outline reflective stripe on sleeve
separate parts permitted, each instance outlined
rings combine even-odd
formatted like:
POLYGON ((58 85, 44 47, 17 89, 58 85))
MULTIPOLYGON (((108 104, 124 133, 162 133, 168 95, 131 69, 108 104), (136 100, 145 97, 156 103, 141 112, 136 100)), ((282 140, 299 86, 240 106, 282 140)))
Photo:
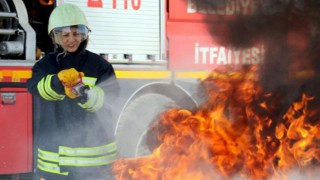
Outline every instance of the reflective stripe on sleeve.
POLYGON ((95 86, 95 84, 97 80, 97 78, 92 77, 88 77, 84 76, 86 77, 82 77, 82 80, 85 85, 91 86, 95 86))
POLYGON ((94 87, 93 90, 96 91, 97 96, 96 97, 96 98, 92 100, 95 102, 93 102, 91 107, 88 107, 88 111, 94 112, 94 111, 98 110, 103 106, 104 102, 104 91, 99 87, 94 87))
POLYGON ((55 75, 49 75, 47 76, 42 78, 41 81, 38 82, 37 87, 38 91, 42 98, 44 98, 46 100, 51 101, 60 100, 64 99, 65 95, 62 95, 55 92, 51 87, 51 83, 52 77, 55 75))
POLYGON ((55 92, 51 87, 51 83, 52 77, 55 75, 48 75, 46 78, 45 84, 45 88, 48 93, 54 98, 57 100, 61 100, 64 99, 65 95, 62 95, 55 92))
POLYGON ((37 87, 39 93, 41 97, 45 99, 46 100, 53 101, 54 99, 49 95, 48 94, 45 90, 44 85, 45 85, 44 80, 45 82, 45 77, 41 79, 42 80, 38 82, 37 87))
POLYGON ((88 111, 93 112, 98 110, 103 107, 104 101, 104 92, 100 87, 94 86, 96 87, 92 87, 89 89, 93 92, 89 92, 88 97, 88 101, 83 104, 82 103, 78 103, 79 106, 86 109, 88 111))

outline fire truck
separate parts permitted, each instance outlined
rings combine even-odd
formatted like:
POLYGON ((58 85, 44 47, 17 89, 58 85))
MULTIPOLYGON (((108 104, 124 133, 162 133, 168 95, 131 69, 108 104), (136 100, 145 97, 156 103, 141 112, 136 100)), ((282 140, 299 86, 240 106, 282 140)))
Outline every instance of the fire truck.
POLYGON ((114 105, 114 119, 106 119, 106 126, 114 126, 114 133, 118 140, 119 156, 124 157, 133 157, 147 154, 151 151, 145 146, 146 136, 148 128, 159 114, 167 109, 175 106, 190 109, 197 107, 203 101, 203 97, 198 93, 198 83, 213 69, 219 66, 228 65, 259 64, 263 62, 264 47, 260 45, 241 50, 229 49, 216 42, 208 28, 206 16, 209 12, 231 16, 237 13, 247 13, 254 8, 251 3, 240 3, 229 6, 216 12, 201 11, 191 0, 31 0, 0 0, 0 140, 0 175, 9 175, 14 179, 23 178, 18 174, 33 173, 33 152, 36 145, 37 125, 40 120, 39 103, 36 97, 31 97, 26 88, 26 80, 31 77, 31 68, 43 55, 53 50, 53 46, 47 32, 48 18, 54 7, 67 3, 77 4, 87 16, 91 31, 88 49, 102 56, 114 66, 121 88, 119 99, 114 105))

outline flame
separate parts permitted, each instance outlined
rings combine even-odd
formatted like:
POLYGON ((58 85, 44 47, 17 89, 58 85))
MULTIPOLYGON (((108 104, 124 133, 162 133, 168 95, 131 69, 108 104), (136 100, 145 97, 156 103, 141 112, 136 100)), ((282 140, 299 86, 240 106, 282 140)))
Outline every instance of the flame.
POLYGON ((192 111, 184 109, 173 108, 160 115, 159 123, 150 128, 150 132, 156 135, 159 146, 148 156, 129 159, 120 159, 115 162, 113 169, 117 179, 145 179, 204 180, 241 178, 246 179, 289 179, 289 173, 294 169, 312 177, 312 168, 319 164, 320 159, 319 152, 320 125, 311 120, 315 117, 317 108, 312 108, 308 105, 315 99, 303 92, 296 101, 287 103, 281 93, 272 92, 265 92, 258 81, 257 68, 253 67, 245 71, 239 72, 225 72, 213 73, 201 82, 208 95, 208 100, 198 109, 192 111))

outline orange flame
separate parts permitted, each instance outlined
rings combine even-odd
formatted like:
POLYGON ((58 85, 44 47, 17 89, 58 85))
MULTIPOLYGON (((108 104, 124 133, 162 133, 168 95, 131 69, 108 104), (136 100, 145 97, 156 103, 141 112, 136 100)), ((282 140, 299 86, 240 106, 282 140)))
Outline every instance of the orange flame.
POLYGON ((249 179, 287 179, 291 170, 296 168, 309 174, 309 168, 318 165, 320 160, 319 151, 320 125, 311 121, 317 110, 308 106, 314 99, 303 92, 299 99, 287 105, 279 93, 265 92, 258 82, 257 68, 253 67, 246 72, 220 72, 219 77, 213 74, 205 79, 202 83, 208 95, 208 99, 199 109, 192 111, 183 109, 173 108, 162 114, 158 124, 150 128, 150 133, 156 134, 159 145, 150 156, 128 159, 120 159, 115 162, 113 169, 117 179, 148 179, 201 180, 242 178, 249 179))

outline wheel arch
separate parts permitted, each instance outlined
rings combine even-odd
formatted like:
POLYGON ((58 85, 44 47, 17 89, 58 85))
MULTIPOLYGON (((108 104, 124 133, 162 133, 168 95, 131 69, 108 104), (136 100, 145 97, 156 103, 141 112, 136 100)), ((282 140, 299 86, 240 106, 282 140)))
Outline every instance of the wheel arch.
POLYGON ((192 109, 198 106, 198 104, 194 98, 193 98, 189 92, 182 87, 176 84, 169 82, 154 82, 143 85, 139 88, 133 93, 132 94, 125 103, 120 112, 119 116, 118 116, 115 128, 115 134, 116 134, 118 127, 120 120, 121 122, 121 117, 126 108, 130 103, 131 102, 142 95, 151 94, 151 93, 163 95, 171 99, 180 107, 188 109, 192 109))

